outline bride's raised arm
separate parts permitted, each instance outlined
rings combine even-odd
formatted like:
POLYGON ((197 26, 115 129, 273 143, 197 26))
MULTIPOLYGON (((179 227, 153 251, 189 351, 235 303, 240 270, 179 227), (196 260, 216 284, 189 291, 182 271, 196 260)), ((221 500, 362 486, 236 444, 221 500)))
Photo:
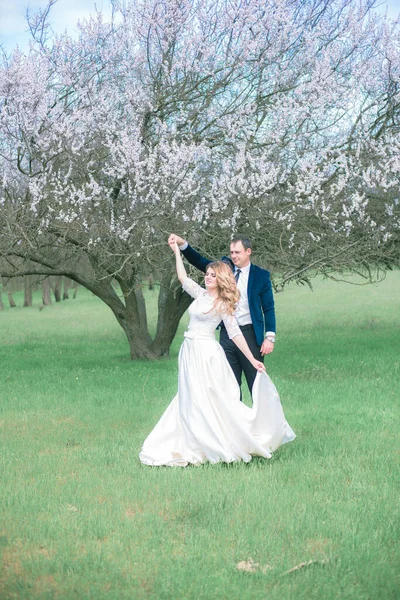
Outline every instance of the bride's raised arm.
POLYGON ((198 297, 206 291, 188 276, 185 268, 183 263, 181 253, 177 244, 175 241, 169 240, 168 242, 175 255, 176 259, 176 269, 178 278, 185 292, 186 292, 194 299, 198 297))
POLYGON ((172 240, 168 242, 175 255, 176 261, 176 266, 177 276, 180 282, 183 283, 188 277, 186 270, 183 263, 181 253, 178 246, 177 242, 173 240, 172 240))

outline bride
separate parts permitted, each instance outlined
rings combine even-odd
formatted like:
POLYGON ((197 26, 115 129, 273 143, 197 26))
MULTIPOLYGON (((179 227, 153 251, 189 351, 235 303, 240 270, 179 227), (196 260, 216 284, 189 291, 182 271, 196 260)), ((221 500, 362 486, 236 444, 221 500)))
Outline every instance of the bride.
POLYGON ((190 320, 179 355, 178 392, 144 443, 139 456, 142 463, 151 466, 185 466, 192 464, 244 461, 249 462, 253 456, 271 457, 273 451, 286 442, 292 441, 296 436, 285 419, 276 388, 266 373, 263 363, 254 358, 233 314, 239 297, 233 274, 229 266, 222 262, 209 263, 205 277, 206 290, 188 277, 176 242, 171 241, 170 245, 175 254, 177 274, 184 290, 195 299, 189 308, 190 320), (222 319, 229 336, 246 357, 258 371, 252 392, 253 406, 248 408, 240 399, 240 389, 223 350, 215 338, 214 331, 222 319))

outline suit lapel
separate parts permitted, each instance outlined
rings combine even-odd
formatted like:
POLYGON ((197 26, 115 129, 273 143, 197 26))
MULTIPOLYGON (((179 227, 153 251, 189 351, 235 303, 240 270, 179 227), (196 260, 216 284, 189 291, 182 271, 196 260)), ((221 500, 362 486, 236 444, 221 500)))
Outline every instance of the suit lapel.
POLYGON ((249 298, 251 293, 252 293, 254 281, 255 268, 253 264, 251 264, 249 274, 247 290, 248 292, 248 296, 249 298))

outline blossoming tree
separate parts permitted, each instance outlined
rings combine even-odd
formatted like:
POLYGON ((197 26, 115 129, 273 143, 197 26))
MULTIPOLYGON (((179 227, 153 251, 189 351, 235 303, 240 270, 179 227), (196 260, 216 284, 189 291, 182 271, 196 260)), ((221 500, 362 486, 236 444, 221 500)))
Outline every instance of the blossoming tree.
POLYGON ((112 23, 104 23, 101 13, 82 23, 77 41, 65 35, 48 38, 48 11, 31 19, 32 45, 27 56, 16 50, 10 57, 3 55, 0 77, 0 275, 5 277, 24 274, 65 275, 89 288, 109 306, 128 337, 132 358, 166 355, 180 319, 190 301, 176 284, 166 239, 170 231, 177 231, 214 257, 226 252, 232 233, 247 232, 255 241, 259 262, 271 269, 277 289, 290 280, 304 281, 314 273, 352 269, 372 277, 376 270, 390 268, 399 262, 400 93, 399 28, 374 15, 372 1, 334 0, 175 0, 137 0, 128 4, 115 2, 112 23), (149 335, 140 284, 143 273, 157 271, 161 283, 157 331, 153 340, 149 335))

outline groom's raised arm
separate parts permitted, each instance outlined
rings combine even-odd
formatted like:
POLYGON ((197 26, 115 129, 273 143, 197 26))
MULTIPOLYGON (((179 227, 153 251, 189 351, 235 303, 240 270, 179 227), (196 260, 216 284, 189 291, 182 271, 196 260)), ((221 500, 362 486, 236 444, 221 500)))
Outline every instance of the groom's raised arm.
POLYGON ((182 253, 191 265, 203 272, 206 272, 207 267, 212 261, 211 259, 207 259, 201 255, 193 248, 186 241, 175 234, 170 234, 170 240, 173 236, 178 245, 182 253))
POLYGON ((180 248, 182 253, 188 261, 188 262, 201 271, 206 272, 207 266, 213 261, 202 256, 188 244, 185 248, 180 248))

